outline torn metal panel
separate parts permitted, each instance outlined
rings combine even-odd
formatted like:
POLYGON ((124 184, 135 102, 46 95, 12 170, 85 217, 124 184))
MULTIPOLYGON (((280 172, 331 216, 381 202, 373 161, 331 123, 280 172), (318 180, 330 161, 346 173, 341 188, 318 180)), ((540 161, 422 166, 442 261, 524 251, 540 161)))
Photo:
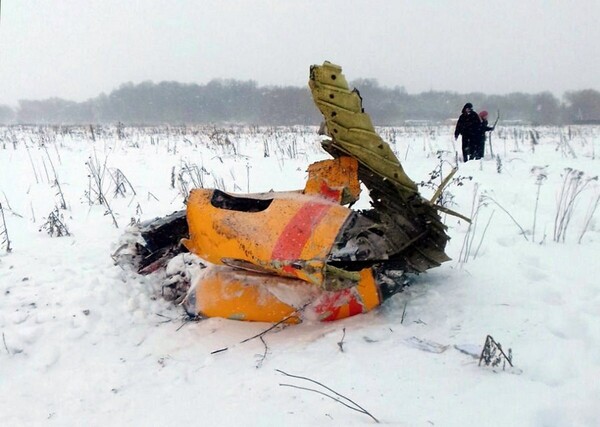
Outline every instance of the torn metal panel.
POLYGON ((358 93, 349 89, 339 66, 326 62, 322 66, 312 65, 309 84, 315 103, 324 116, 328 133, 332 140, 323 141, 323 148, 335 158, 350 155, 359 162, 358 178, 369 188, 373 209, 371 214, 382 226, 397 252, 390 255, 390 259, 403 262, 407 272, 423 272, 450 259, 443 251, 449 238, 437 210, 431 203, 419 195, 416 185, 405 173, 400 163, 387 143, 382 140, 376 133, 362 106, 361 98, 358 93))

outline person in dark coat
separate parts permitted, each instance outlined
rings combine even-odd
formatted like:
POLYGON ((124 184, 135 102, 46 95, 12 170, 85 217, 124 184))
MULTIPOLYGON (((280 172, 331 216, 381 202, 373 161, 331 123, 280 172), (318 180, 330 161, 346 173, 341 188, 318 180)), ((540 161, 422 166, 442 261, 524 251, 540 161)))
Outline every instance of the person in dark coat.
POLYGON ((473 105, 470 103, 466 103, 462 110, 456 126, 454 135, 456 140, 460 134, 462 137, 462 153, 464 162, 475 158, 475 152, 480 136, 481 121, 479 116, 473 109, 473 105))
POLYGON ((484 157, 485 146, 486 138, 486 132, 495 130, 495 126, 489 127, 487 118, 488 116, 488 112, 484 110, 479 113, 479 116, 481 120, 480 126, 480 130, 479 139, 476 146, 474 156, 475 159, 480 159, 484 157))

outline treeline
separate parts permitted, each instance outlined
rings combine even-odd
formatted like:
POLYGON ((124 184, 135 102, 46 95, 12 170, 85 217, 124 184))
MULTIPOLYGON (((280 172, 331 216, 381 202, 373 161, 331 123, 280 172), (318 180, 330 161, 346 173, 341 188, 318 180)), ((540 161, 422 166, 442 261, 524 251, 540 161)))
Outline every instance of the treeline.
MULTIPOLYGON (((308 87, 259 87, 254 81, 214 80, 204 85, 163 82, 159 83, 145 82, 139 84, 125 83, 108 95, 103 94, 83 102, 75 102, 57 98, 42 100, 21 100, 16 110, 0 104, 0 124, 58 124, 121 123, 134 125, 155 124, 196 124, 229 122, 268 125, 318 124, 321 118, 312 102, 308 87)), ((536 94, 514 93, 503 95, 488 95, 481 93, 458 94, 454 92, 432 91, 409 95, 402 87, 391 88, 380 86, 375 79, 360 79, 351 82, 351 86, 356 87, 363 98, 363 106, 377 125, 401 125, 413 121, 426 121, 441 122, 457 117, 465 102, 472 102, 477 111, 488 109, 492 120, 500 109, 502 119, 543 125, 600 122, 600 92, 593 90, 566 92, 560 100, 548 91, 536 94)))

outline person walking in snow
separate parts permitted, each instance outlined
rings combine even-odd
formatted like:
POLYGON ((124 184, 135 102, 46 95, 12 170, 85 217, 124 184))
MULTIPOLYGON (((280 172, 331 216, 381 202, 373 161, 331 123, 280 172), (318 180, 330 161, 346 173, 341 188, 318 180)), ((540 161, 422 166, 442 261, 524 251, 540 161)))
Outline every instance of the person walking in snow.
POLYGON ((476 145, 475 149, 474 158, 476 159, 480 159, 484 157, 485 146, 486 138, 486 132, 495 130, 495 126, 489 126, 487 118, 488 116, 488 112, 484 110, 479 113, 480 121, 481 119, 479 138, 476 145))
POLYGON ((475 150, 480 139, 481 125, 481 120, 478 114, 473 109, 472 103, 466 103, 463 108, 460 116, 457 122, 454 134, 456 141, 459 135, 462 135, 462 153, 464 162, 475 158, 475 150))

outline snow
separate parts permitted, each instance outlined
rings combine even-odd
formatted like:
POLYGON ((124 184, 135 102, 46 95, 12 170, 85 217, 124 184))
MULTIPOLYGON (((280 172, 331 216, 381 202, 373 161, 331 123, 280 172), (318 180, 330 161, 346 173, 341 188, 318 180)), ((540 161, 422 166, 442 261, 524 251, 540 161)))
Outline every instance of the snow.
MULTIPOLYGON (((477 210, 476 226, 444 214, 451 239, 446 251, 453 260, 412 279, 411 286, 370 313, 331 323, 310 322, 272 330, 262 337, 241 343, 272 325, 214 318, 185 323, 183 309, 160 296, 165 273, 142 276, 115 264, 111 256, 118 248, 131 220, 146 220, 182 209, 184 192, 193 186, 182 166, 196 165, 205 186, 236 192, 303 189, 308 163, 328 158, 319 146, 315 128, 250 128, 228 127, 230 144, 220 144, 210 139, 210 128, 126 128, 126 139, 118 139, 114 128, 97 129, 94 142, 88 129, 67 132, 64 128, 0 128, 0 196, 12 249, 0 245, 0 425, 178 425, 195 421, 207 425, 374 425, 375 421, 320 394, 279 384, 327 390, 305 380, 285 376, 277 370, 314 379, 363 406, 383 424, 406 426, 595 426, 600 424, 600 313, 600 227, 598 210, 588 219, 600 191, 597 180, 591 180, 578 196, 563 241, 554 241, 555 216, 567 167, 584 172, 583 182, 599 173, 600 127, 539 128, 539 145, 532 145, 528 128, 505 128, 493 134, 493 150, 500 158, 458 164, 462 185, 449 185, 450 208, 469 217, 477 210), (119 228, 115 227, 105 205, 89 204, 88 158, 122 172, 132 184, 120 198, 107 177, 104 190, 119 228), (514 369, 478 366, 478 356, 488 334, 513 352, 514 369), (51 237, 40 227, 60 200, 54 181, 54 168, 68 208, 60 210, 71 236, 51 237), (547 178, 535 185, 541 167, 547 178), (175 188, 170 187, 174 170, 175 188)), ((458 148, 450 127, 381 128, 412 180, 425 181, 442 159, 444 177, 453 166, 458 148)), ((431 197, 433 188, 423 188, 423 195, 431 197)))

